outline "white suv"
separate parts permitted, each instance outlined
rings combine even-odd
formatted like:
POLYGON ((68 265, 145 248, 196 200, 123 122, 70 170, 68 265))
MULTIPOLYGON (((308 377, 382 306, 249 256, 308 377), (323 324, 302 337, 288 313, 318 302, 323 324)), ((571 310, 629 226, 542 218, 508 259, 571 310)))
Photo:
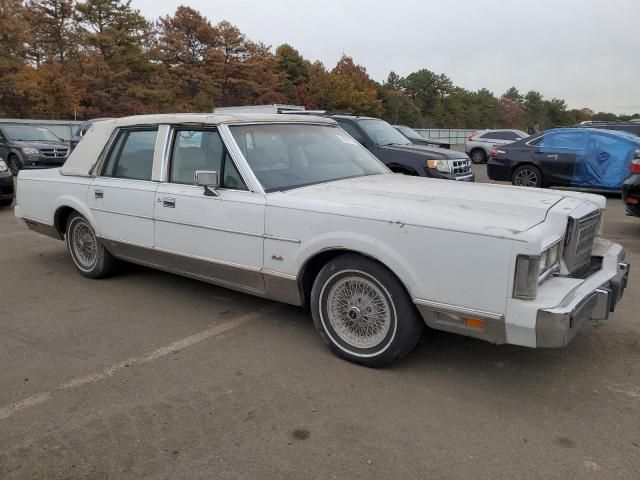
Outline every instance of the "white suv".
POLYGON ((486 162, 490 154, 493 149, 494 145, 502 145, 512 143, 520 140, 529 136, 528 134, 520 130, 512 129, 502 129, 498 130, 482 130, 475 132, 465 140, 465 151, 476 165, 486 162))

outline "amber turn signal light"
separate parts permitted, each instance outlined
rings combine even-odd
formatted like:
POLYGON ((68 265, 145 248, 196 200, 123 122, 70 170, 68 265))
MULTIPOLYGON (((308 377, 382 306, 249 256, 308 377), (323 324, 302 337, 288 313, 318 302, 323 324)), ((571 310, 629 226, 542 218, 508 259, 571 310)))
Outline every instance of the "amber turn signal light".
POLYGON ((483 320, 470 318, 465 318, 464 321, 466 326, 471 328, 480 329, 484 329, 484 322, 483 320))

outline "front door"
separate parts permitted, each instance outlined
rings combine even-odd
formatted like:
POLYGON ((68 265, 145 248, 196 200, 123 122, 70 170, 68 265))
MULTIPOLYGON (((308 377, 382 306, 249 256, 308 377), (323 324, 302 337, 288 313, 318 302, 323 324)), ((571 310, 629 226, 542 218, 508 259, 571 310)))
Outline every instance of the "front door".
POLYGON ((261 271, 263 264, 263 244, 265 199, 263 195, 249 191, 226 148, 217 130, 209 128, 182 127, 175 130, 167 177, 167 181, 160 183, 155 194, 155 249, 162 264, 167 269, 227 286, 233 286, 261 293, 264 287, 261 271), (220 181, 220 187, 214 196, 205 195, 205 188, 194 185, 194 177, 197 170, 217 171, 220 181))
POLYGON ((119 129, 99 176, 95 177, 88 191, 87 203, 91 210, 96 223, 97 235, 105 240, 108 249, 117 256, 133 258, 140 254, 139 249, 153 249, 154 237, 153 218, 155 195, 158 182, 152 181, 152 170, 157 132, 157 128, 133 129, 119 129))

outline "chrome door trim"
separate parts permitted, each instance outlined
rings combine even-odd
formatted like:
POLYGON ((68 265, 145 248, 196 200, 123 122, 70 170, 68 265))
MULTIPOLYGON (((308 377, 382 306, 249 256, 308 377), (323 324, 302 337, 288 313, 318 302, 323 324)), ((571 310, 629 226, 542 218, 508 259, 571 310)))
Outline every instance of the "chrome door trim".
POLYGON ((298 239, 295 239, 283 237, 278 236, 265 233, 263 236, 265 239, 284 242, 300 244, 302 240, 298 239))
POLYGON ((466 307, 462 307, 444 303, 421 299, 414 298, 413 301, 417 306, 427 307, 432 310, 456 315, 469 316, 476 318, 478 317, 493 320, 503 320, 504 316, 501 314, 490 312, 480 310, 466 307))
POLYGON ((283 273, 227 262, 150 247, 113 238, 103 236, 99 238, 112 255, 117 258, 161 270, 261 297, 299 306, 303 304, 303 296, 297 277, 283 273))
POLYGON ((145 219, 149 220, 153 220, 153 217, 151 216, 140 215, 131 213, 121 212, 106 209, 91 207, 89 207, 89 210, 98 212, 127 216, 137 218, 145 219))
POLYGON ((255 237, 264 238, 263 234, 256 233, 216 227, 207 226, 185 222, 178 221, 165 219, 160 219, 156 217, 156 222, 161 222, 179 225, 190 227, 223 232, 228 233, 248 236, 255 237))

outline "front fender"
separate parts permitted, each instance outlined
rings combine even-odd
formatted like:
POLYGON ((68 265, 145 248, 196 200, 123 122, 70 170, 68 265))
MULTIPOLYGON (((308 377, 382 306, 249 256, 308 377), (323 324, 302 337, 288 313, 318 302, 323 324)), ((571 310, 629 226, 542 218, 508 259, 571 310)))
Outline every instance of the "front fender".
POLYGON ((327 251, 336 250, 347 250, 370 257, 378 261, 394 273, 404 285, 411 296, 416 289, 418 281, 417 273, 413 271, 406 255, 404 256, 393 246, 368 235, 349 231, 335 231, 317 236, 305 242, 298 251, 294 259, 294 264, 299 265, 298 276, 302 274, 309 261, 317 255, 327 251))

